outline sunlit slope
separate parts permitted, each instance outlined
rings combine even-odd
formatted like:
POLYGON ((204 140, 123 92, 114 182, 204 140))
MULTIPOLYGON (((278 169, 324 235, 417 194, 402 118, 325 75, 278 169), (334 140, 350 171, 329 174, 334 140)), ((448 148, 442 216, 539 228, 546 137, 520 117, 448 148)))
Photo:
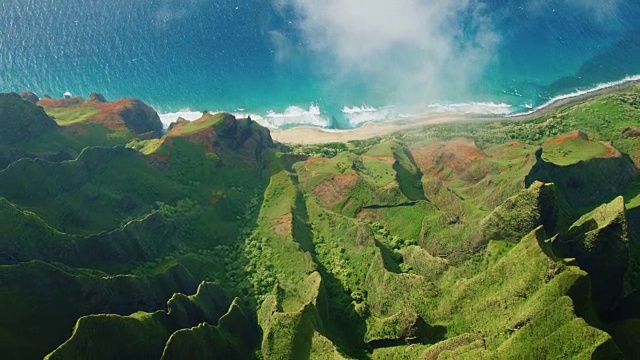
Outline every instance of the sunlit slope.
POLYGON ((252 121, 227 114, 204 114, 200 120, 175 122, 166 134, 152 137, 129 129, 119 144, 96 141, 72 129, 99 127, 105 136, 117 134, 104 119, 82 107, 90 103, 104 115, 101 98, 50 103, 56 122, 32 105, 18 104, 41 115, 46 128, 18 143, 1 143, 14 155, 0 171, 0 278, 5 285, 0 290, 0 350, 10 358, 190 358, 339 359, 592 358, 631 358, 640 350, 634 336, 638 331, 640 284, 638 133, 633 124, 640 116, 637 87, 562 108, 532 121, 438 125, 363 141, 312 146, 286 146, 272 142, 269 131, 252 121), (68 155, 61 158, 46 156, 48 148, 68 155))

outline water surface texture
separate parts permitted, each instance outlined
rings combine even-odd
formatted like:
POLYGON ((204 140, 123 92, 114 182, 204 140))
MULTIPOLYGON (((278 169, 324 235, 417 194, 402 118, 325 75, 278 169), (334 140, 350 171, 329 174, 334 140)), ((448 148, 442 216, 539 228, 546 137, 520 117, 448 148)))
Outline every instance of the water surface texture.
POLYGON ((137 97, 158 109, 167 123, 179 115, 195 117, 202 110, 249 114, 266 126, 281 127, 304 124, 336 128, 355 127, 365 122, 409 118, 436 111, 504 114, 528 111, 557 97, 640 74, 640 2, 636 0, 482 0, 400 0, 396 1, 368 0, 185 0, 115 0, 109 1, 71 0, 3 0, 0 4, 0 91, 30 90, 60 98, 66 92, 86 97, 95 90, 108 98, 137 97))

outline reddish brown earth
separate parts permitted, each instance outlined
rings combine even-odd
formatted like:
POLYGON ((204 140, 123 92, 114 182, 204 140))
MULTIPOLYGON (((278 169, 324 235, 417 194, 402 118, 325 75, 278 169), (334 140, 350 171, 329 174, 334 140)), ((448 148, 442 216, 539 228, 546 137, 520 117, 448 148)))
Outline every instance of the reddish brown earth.
POLYGON ((349 192, 355 185, 359 179, 358 174, 349 174, 345 175, 337 175, 328 180, 325 181, 318 185, 313 191, 314 195, 316 196, 324 203, 332 206, 337 204, 345 199, 349 192))
MULTIPOLYGON (((233 115, 225 114, 220 121, 192 132, 183 133, 183 128, 190 123, 184 122, 173 125, 165 137, 170 138, 180 137, 202 147, 204 151, 216 154, 221 161, 225 163, 234 159, 239 159, 252 166, 259 168, 267 166, 269 159, 265 156, 269 148, 273 147, 273 141, 268 130, 249 119, 236 119, 233 115)), ((196 124, 205 122, 215 115, 206 113, 200 119, 195 120, 196 124)))
POLYGON ((446 174, 447 170, 451 169, 458 178, 469 181, 476 181, 478 177, 482 178, 487 173, 483 171, 471 173, 472 167, 482 164, 484 160, 488 158, 487 154, 478 148, 474 141, 465 139, 456 139, 448 141, 440 141, 425 145, 421 145, 413 146, 410 151, 417 165, 424 174, 433 176, 442 177, 446 174))
POLYGON ((57 108, 92 108, 100 111, 89 120, 90 122, 99 123, 111 130, 120 130, 128 127, 133 133, 140 134, 152 132, 159 137, 162 127, 158 114, 150 107, 138 100, 129 98, 121 99, 111 102, 106 102, 102 96, 98 94, 92 94, 91 100, 85 100, 79 97, 64 99, 55 99, 47 97, 40 100, 37 104, 44 107, 57 108))
POLYGON ((576 139, 582 139, 588 141, 590 141, 589 140, 588 136, 584 133, 578 130, 561 135, 560 135, 554 138, 548 140, 542 145, 558 145, 563 143, 569 140, 576 139))
POLYGON ((611 143, 603 143, 603 145, 605 145, 607 149, 605 153, 604 153, 597 157, 605 157, 610 158, 615 157, 619 157, 622 155, 621 154, 617 149, 613 147, 611 143))
POLYGON ((48 97, 44 97, 44 98, 39 100, 36 104, 45 107, 49 107, 58 108, 62 107, 64 108, 76 106, 84 103, 85 101, 83 98, 79 97, 56 99, 48 97))
POLYGON ((291 234, 292 230, 292 222, 293 218, 291 213, 289 213, 277 219, 277 223, 274 227, 274 231, 277 235, 282 236, 284 236, 288 234, 291 234))
MULTIPOLYGON (((559 145, 569 140, 576 139, 582 139, 586 141, 592 142, 584 132, 576 130, 556 137, 546 141, 543 145, 559 145)), ((606 148, 606 152, 603 153, 597 156, 599 158, 603 158, 618 157, 622 155, 618 150, 613 147, 611 143, 602 143, 606 148)))

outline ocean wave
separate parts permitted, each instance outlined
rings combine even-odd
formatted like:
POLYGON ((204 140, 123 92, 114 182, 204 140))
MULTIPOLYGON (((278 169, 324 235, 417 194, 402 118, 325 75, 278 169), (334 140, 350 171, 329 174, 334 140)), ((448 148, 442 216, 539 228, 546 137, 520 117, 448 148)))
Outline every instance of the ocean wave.
POLYGON ((297 106, 290 106, 283 112, 279 113, 272 110, 268 111, 265 116, 262 116, 254 118, 252 115, 252 119, 264 126, 270 128, 278 128, 289 125, 309 125, 323 127, 327 127, 329 124, 329 120, 321 115, 321 110, 319 106, 315 104, 311 104, 307 110, 297 106))
POLYGON ((160 119, 166 129, 172 123, 178 120, 178 118, 182 118, 186 120, 193 121, 198 119, 202 117, 203 113, 202 112, 192 111, 188 109, 184 109, 177 112, 163 113, 159 114, 160 119))
POLYGON ((439 104, 431 104, 427 106, 430 113, 442 113, 465 114, 496 115, 506 115, 512 113, 512 105, 503 103, 485 102, 471 102, 469 103, 439 104))
POLYGON ((532 109, 532 110, 520 113, 509 114, 504 117, 513 117, 530 115, 546 108, 553 105, 559 101, 573 98, 603 90, 605 89, 623 85, 630 82, 640 81, 640 75, 634 75, 632 76, 627 76, 621 80, 599 84, 592 88, 584 90, 577 89, 575 92, 567 94, 557 96, 551 99, 545 103, 532 109))
POLYGON ((395 115, 391 112, 392 107, 388 106, 380 109, 364 104, 361 106, 356 106, 350 107, 345 105, 342 111, 343 115, 349 123, 350 127, 356 127, 364 123, 371 122, 380 122, 388 120, 395 115))
POLYGON ((355 114, 360 113, 375 112, 379 110, 377 108, 364 104, 362 106, 358 107, 359 106, 350 107, 345 105, 343 108, 342 112, 345 114, 355 114))

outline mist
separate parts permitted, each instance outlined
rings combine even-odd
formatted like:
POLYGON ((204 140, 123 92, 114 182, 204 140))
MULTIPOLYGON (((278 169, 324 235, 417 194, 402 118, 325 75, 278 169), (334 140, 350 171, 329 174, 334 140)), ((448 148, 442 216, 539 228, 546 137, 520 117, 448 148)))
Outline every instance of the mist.
POLYGON ((470 85, 477 81, 494 58, 494 52, 501 39, 495 31, 482 3, 474 0, 437 0, 433 1, 401 0, 391 2, 384 0, 354 0, 350 1, 334 0, 319 1, 311 0, 275 0, 276 7, 283 11, 291 11, 296 15, 295 23, 303 37, 305 46, 311 53, 316 66, 328 75, 327 87, 343 87, 350 81, 361 81, 372 94, 386 99, 389 103, 409 105, 423 104, 468 93, 470 85))

